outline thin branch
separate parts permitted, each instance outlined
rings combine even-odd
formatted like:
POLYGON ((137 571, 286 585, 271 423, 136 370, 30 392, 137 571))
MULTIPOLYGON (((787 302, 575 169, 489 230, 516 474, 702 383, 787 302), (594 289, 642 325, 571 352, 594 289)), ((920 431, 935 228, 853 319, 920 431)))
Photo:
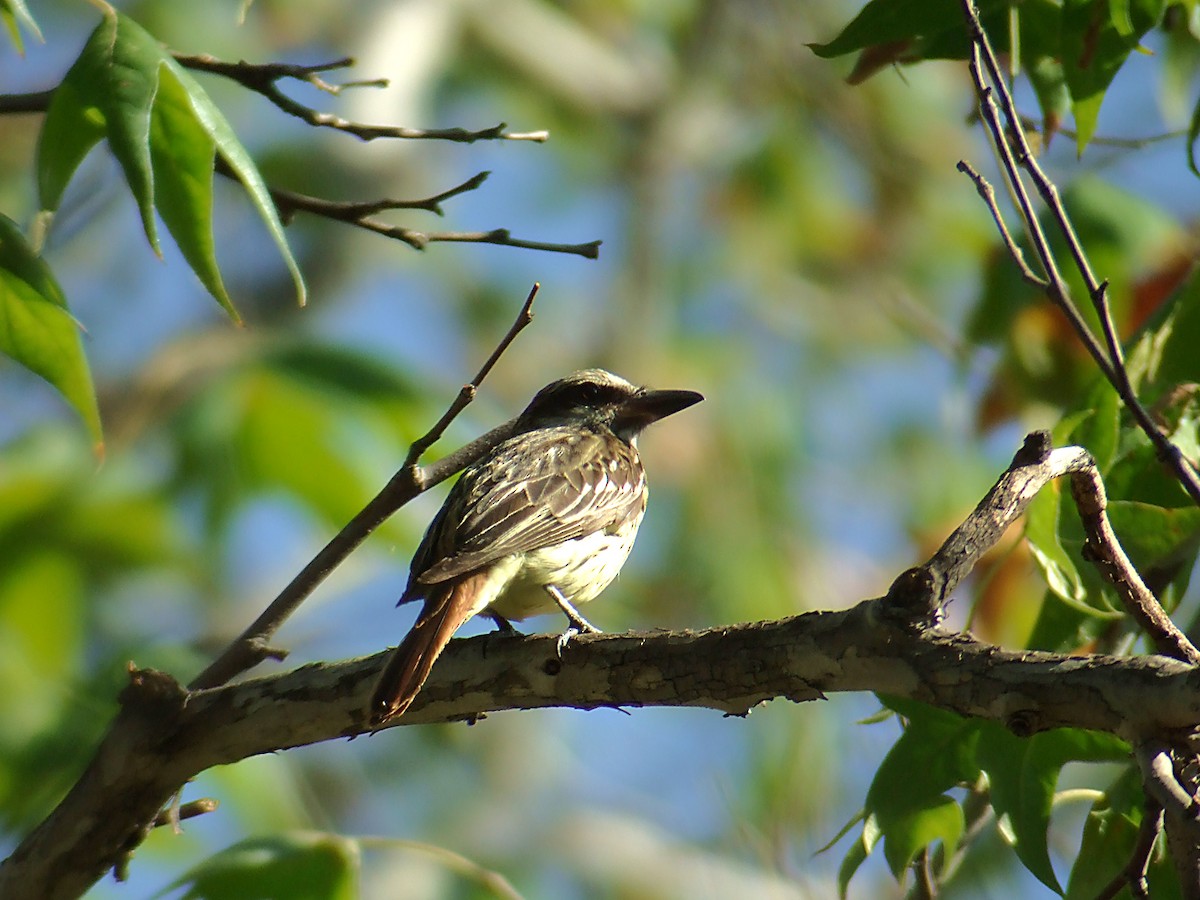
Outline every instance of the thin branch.
POLYGON ((1087 536, 1085 555, 1117 590, 1130 614, 1149 635, 1158 652, 1200 666, 1200 652, 1170 618, 1131 562, 1118 541, 1106 512, 1107 504, 1106 491, 1098 470, 1091 465, 1073 472, 1071 476, 1071 491, 1087 536))
MULTIPOLYGON (((489 175, 485 170, 456 186, 423 200, 332 201, 283 189, 268 186, 268 190, 283 220, 288 221, 298 212, 305 212, 352 225, 405 243, 416 250, 424 250, 430 243, 443 242, 485 243, 577 255, 591 259, 598 259, 601 240, 575 244, 531 241, 512 237, 509 231, 503 228, 477 232, 428 232, 388 223, 373 217, 373 213, 391 209, 423 209, 442 215, 441 201, 477 189, 489 175)), ((218 157, 215 166, 217 172, 232 179, 237 178, 226 163, 218 157)))
POLYGON ((0 115, 36 113, 45 112, 48 108, 53 95, 53 90, 19 94, 0 94, 0 115))
MULTIPOLYGON (((1130 138, 1096 135, 1090 137, 1089 144, 1117 149, 1140 150, 1158 143, 1177 140, 1186 137, 1188 129, 1181 129, 1137 138, 1130 138)), ((1022 128, 1027 131, 1044 132, 1045 123, 1030 115, 1021 115, 1020 120, 1022 128)), ((1060 134, 1069 139, 1076 140, 1079 134, 1074 130, 1066 127, 1054 127, 1053 133, 1060 134)))
MULTIPOLYGON (((423 209, 442 215, 441 202, 479 187, 490 173, 481 172, 459 185, 424 200, 383 199, 354 202, 331 201, 271 186, 267 187, 284 221, 300 211, 347 223, 404 243, 419 251, 434 243, 479 243, 575 255, 590 259, 598 259, 601 240, 572 244, 515 239, 507 228, 468 232, 434 232, 393 225, 373 217, 376 212, 397 209, 423 209)), ((317 112, 286 97, 274 83, 283 78, 300 79, 334 95, 346 87, 386 82, 357 82, 339 86, 329 85, 315 74, 353 64, 349 58, 314 66, 305 66, 277 63, 260 65, 223 62, 212 57, 176 54, 176 59, 186 67, 226 76, 272 100, 277 106, 312 125, 346 131, 366 140, 383 137, 418 139, 436 139, 467 143, 493 139, 543 141, 549 139, 546 131, 522 133, 506 132, 504 123, 475 132, 460 128, 430 129, 363 125, 317 112)), ((27 94, 0 95, 0 114, 45 112, 53 95, 52 90, 27 94)), ((214 162, 217 173, 237 179, 219 154, 214 162)))
MULTIPOLYGON (((440 204, 450 198, 478 189, 491 174, 487 171, 481 171, 460 184, 430 197, 417 200, 380 199, 368 201, 333 201, 278 188, 267 188, 282 218, 286 222, 299 211, 354 224, 364 218, 386 210, 407 209, 422 209, 441 216, 445 214, 440 204)), ((221 174, 234 177, 227 165, 222 162, 217 165, 221 174)))
POLYGON ((1181 895, 1186 900, 1197 900, 1200 896, 1200 821, 1197 800, 1193 793, 1185 787, 1179 775, 1171 747, 1157 738, 1136 742, 1134 749, 1134 756, 1142 775, 1144 793, 1161 807, 1167 844, 1180 883, 1181 895))
POLYGON ((989 550, 997 544, 1009 526, 1019 518, 1039 491, 1051 480, 1089 468, 1094 469, 1094 461, 1087 451, 1079 447, 1052 448, 1049 432, 1034 432, 1028 436, 1008 467, 966 520, 947 539, 934 555, 923 565, 902 572, 893 583, 883 602, 883 612, 920 630, 939 622, 953 591, 989 550))
MULTIPOLYGON (((284 659, 287 651, 270 646, 269 641, 281 625, 292 615, 319 584, 384 521, 416 496, 447 478, 511 435, 514 421, 505 423, 429 467, 418 467, 415 462, 470 401, 460 393, 432 432, 415 442, 403 465, 382 489, 293 579, 257 618, 219 654, 217 658, 189 683, 189 690, 212 688, 225 682, 267 658, 284 659)), ((499 357, 517 335, 532 319, 531 306, 538 289, 535 283, 512 326, 501 340, 472 384, 471 396, 499 357)))
MULTIPOLYGON (((982 55, 985 46, 990 53, 990 45, 985 45, 986 38, 980 25, 978 33, 983 37, 973 40, 969 68, 979 99, 982 117, 987 127, 1015 201, 1036 254, 1045 272, 1047 284, 1046 294, 1064 315, 1091 356, 1111 382, 1114 378, 1111 362, 1074 303, 1051 250, 1042 225, 1020 175, 1020 167, 999 117, 993 90, 1004 99, 1006 87, 1002 80, 993 88, 984 80, 982 55)), ((974 14, 972 0, 963 0, 964 5, 974 14)), ((1022 144, 1021 153, 1032 155, 1027 143, 1022 144)), ((1018 137, 1024 141, 1023 133, 1018 137)))
POLYGON ((1007 181, 1011 187, 1032 244, 1048 279, 1047 295, 1066 316, 1076 334, 1148 438, 1195 503, 1200 504, 1200 474, 1154 420, 1137 396, 1125 367, 1121 343, 1114 324, 1107 295, 1108 282, 1097 279, 1056 188, 1040 166, 1030 146, 1007 81, 979 19, 973 0, 960 0, 968 23, 971 51, 969 67, 985 122, 1007 181), (1064 240, 1099 320, 1105 344, 1103 348, 1073 303, 1021 176, 1022 168, 1028 173, 1064 240), (1009 127, 1001 126, 995 98, 998 98, 1009 127))
POLYGON ((1049 286, 1049 282, 1044 278, 1037 275, 1029 266, 1024 257, 1023 252, 1009 231, 996 201, 995 192, 991 184, 966 160, 960 160, 956 168, 967 175, 974 183, 979 194, 984 201, 992 215, 994 221, 1009 254, 1017 266, 1023 280, 1035 287, 1045 291, 1049 286))
MULTIPOLYGON (((519 333, 533 321, 532 306, 541 285, 534 282, 520 311, 507 332, 471 381, 463 386, 454 401, 434 426, 424 435, 412 443, 403 468, 415 468, 421 456, 440 439, 453 420, 473 401, 481 384, 519 333)), ((421 484, 421 477, 418 471, 413 478, 421 484)))
POLYGON ((487 140, 504 140, 545 142, 549 136, 548 131, 520 132, 507 132, 505 123, 478 130, 469 130, 461 128, 429 129, 372 125, 353 122, 332 114, 319 112, 290 98, 278 88, 278 81, 285 79, 301 80, 333 95, 348 86, 386 86, 386 81, 355 82, 349 85, 333 86, 317 77, 318 73, 355 65, 352 57, 314 66, 275 63, 253 64, 242 61, 235 63, 220 60, 207 54, 199 55, 174 54, 176 60, 184 67, 226 77, 263 96, 283 111, 315 127, 325 127, 353 135, 364 141, 382 138, 403 139, 431 139, 465 143, 487 140))

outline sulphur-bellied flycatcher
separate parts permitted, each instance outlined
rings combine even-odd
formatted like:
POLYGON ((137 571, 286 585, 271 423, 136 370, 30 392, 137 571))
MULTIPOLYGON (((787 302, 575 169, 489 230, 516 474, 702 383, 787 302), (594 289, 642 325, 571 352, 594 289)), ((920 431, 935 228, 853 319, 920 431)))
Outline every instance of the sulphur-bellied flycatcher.
POLYGON ((371 724, 377 727, 402 714, 415 698, 437 658, 459 627, 476 614, 487 613, 502 627, 528 616, 562 610, 571 624, 564 638, 580 631, 596 631, 573 607, 593 599, 615 578, 630 552, 647 504, 646 476, 636 446, 636 437, 648 424, 699 402, 703 396, 693 391, 644 389, 601 369, 579 371, 542 388, 518 419, 515 434, 466 469, 430 525, 412 561, 408 583, 399 603, 422 599, 424 607, 406 638, 393 652, 377 684, 370 707, 371 724))

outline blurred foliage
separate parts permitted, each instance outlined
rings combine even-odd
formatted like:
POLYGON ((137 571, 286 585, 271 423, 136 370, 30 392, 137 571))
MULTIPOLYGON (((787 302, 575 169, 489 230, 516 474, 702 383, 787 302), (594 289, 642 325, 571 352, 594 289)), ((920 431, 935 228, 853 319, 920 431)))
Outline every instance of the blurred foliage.
MULTIPOLYGON (((69 81, 49 115, 0 115, 0 349, 57 387, 92 429, 86 437, 47 387, 16 364, 0 374, 0 840, 10 847, 71 785, 111 714, 128 659, 188 678, 382 485, 504 331, 531 281, 543 281, 536 322, 505 357, 445 444, 467 439, 518 410, 537 387, 568 370, 599 363, 645 383, 701 389, 708 402, 645 436, 653 499, 634 557, 594 618, 604 627, 695 627, 841 606, 884 592, 895 573, 928 555, 980 497, 1030 427, 1087 447, 1101 464, 1117 534, 1182 627, 1195 629, 1199 517, 1052 309, 1017 277, 957 159, 985 157, 970 128, 973 103, 962 65, 895 66, 963 56, 967 46, 955 0, 873 0, 856 13, 840 2, 395 2, 349 6, 322 0, 178 4, 141 0, 108 15, 62 0, 0 2, 15 54, 0 55, 4 91, 38 91, 69 81), (507 227, 549 241, 605 240, 599 263, 505 248, 442 245, 423 252, 333 222, 298 217, 285 236, 313 302, 301 312, 262 194, 210 179, 215 154, 270 184, 334 199, 428 196, 487 168, 487 185, 444 204, 448 228, 507 227), (551 130, 550 143, 362 143, 309 128, 224 80, 177 72, 159 45, 258 62, 358 58, 357 77, 392 81, 330 95, 292 84, 301 101, 362 122, 551 130), (132 102, 106 106, 104 54, 120 51, 141 90, 132 102), (240 330, 204 295, 238 299, 240 330), (102 465, 91 450, 101 420, 108 450, 102 465), (176 239, 148 252, 161 223, 176 239)), ((1058 821, 1060 772, 1068 761, 1127 760, 1119 741, 1069 730, 1021 740, 996 727, 898 701, 867 726, 859 697, 801 708, 775 706, 736 723, 700 711, 529 713, 291 752, 206 773, 188 790, 220 797, 220 811, 187 823, 182 838, 158 828, 132 862, 133 889, 189 896, 308 896, 494 896, 499 872, 527 896, 898 895, 907 865, 928 853, 959 897, 999 883, 1016 895, 1042 884, 1087 897, 1127 858, 1142 813, 1140 786, 1129 764, 1083 768, 1098 797, 1074 834, 1058 821), (479 871, 414 852, 360 855, 362 833, 410 834, 468 858, 479 871), (836 852, 812 857, 849 820, 836 852)), ((1096 136, 1098 120, 1139 135, 1187 121, 1197 61, 1195 3, 983 2, 989 32, 1042 110, 1043 151, 1113 305, 1140 395, 1188 456, 1198 457, 1200 306, 1192 264, 1197 249, 1184 141, 1115 151, 1096 136), (1073 116, 1076 146, 1050 141, 1073 116), (1175 173, 1165 192, 1149 177, 1156 168, 1175 173)), ((1075 510, 1052 488, 1031 507, 1024 532, 985 561, 954 610, 980 637, 1012 647, 1139 653, 1146 649, 1086 560, 1075 510)), ((406 508, 323 586, 279 638, 302 660, 372 652, 399 639, 407 620, 392 610, 411 551, 439 497, 406 508)), ((1168 861, 1157 856, 1150 877, 1157 897, 1178 890, 1168 861)), ((388 213, 400 225, 428 220, 416 211, 388 213)))

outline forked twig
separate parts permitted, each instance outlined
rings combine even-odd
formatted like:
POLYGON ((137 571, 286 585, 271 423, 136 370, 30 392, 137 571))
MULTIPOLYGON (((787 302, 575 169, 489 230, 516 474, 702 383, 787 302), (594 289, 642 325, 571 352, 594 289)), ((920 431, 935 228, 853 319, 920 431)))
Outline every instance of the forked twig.
MULTIPOLYGON (((417 250, 424 250, 429 244, 443 242, 484 243, 576 255, 591 259, 598 258, 601 240, 572 244, 534 241, 512 237, 508 229, 503 228, 474 232, 454 232, 424 231, 390 223, 375 218, 374 214, 387 210, 406 209, 423 209, 442 216, 441 202, 479 188, 490 173, 483 171, 453 187, 427 198, 416 200, 381 199, 365 201, 333 201, 268 185, 268 191, 283 221, 287 223, 299 211, 352 225, 402 242, 417 250)), ((214 169, 220 174, 236 180, 236 176, 225 162, 218 156, 214 169)))
POLYGON ((293 99, 280 90, 277 83, 284 79, 294 79, 306 82, 330 94, 336 94, 348 86, 386 86, 387 81, 382 79, 339 86, 331 85, 318 77, 318 73, 353 66, 355 61, 349 57, 313 66, 278 63, 254 64, 243 61, 232 63, 206 54, 190 55, 176 53, 174 57, 184 68, 216 74, 230 79, 263 96, 281 110, 315 127, 325 127, 350 134, 364 141, 385 138, 419 140, 428 139, 467 143, 485 140, 510 140, 544 142, 550 137, 547 131, 508 132, 505 123, 477 130, 459 128, 421 129, 398 126, 382 126, 353 122, 332 114, 320 112, 293 99))
POLYGON ((511 435, 513 424, 511 420, 427 467, 417 466, 420 455, 439 438, 454 419, 471 402, 480 384, 520 331, 532 321, 532 306, 540 285, 534 284, 516 319, 471 383, 463 387, 449 408, 432 429, 413 444, 404 463, 384 487, 292 580, 258 617, 188 684, 189 691, 218 686, 267 658, 284 659, 287 651, 269 646, 269 641, 278 629, 326 577, 384 521, 416 496, 450 476, 511 435))

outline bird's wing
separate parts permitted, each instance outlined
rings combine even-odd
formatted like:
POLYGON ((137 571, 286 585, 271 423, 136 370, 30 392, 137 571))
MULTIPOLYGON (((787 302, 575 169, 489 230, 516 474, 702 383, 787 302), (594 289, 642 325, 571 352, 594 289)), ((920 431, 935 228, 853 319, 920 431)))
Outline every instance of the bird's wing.
POLYGON ((645 510, 644 473, 635 449, 623 441, 585 430, 563 427, 528 432, 503 443, 492 456, 467 470, 456 484, 414 559, 406 599, 423 594, 422 587, 461 575, 513 553, 531 551, 603 530, 613 529, 645 510))

